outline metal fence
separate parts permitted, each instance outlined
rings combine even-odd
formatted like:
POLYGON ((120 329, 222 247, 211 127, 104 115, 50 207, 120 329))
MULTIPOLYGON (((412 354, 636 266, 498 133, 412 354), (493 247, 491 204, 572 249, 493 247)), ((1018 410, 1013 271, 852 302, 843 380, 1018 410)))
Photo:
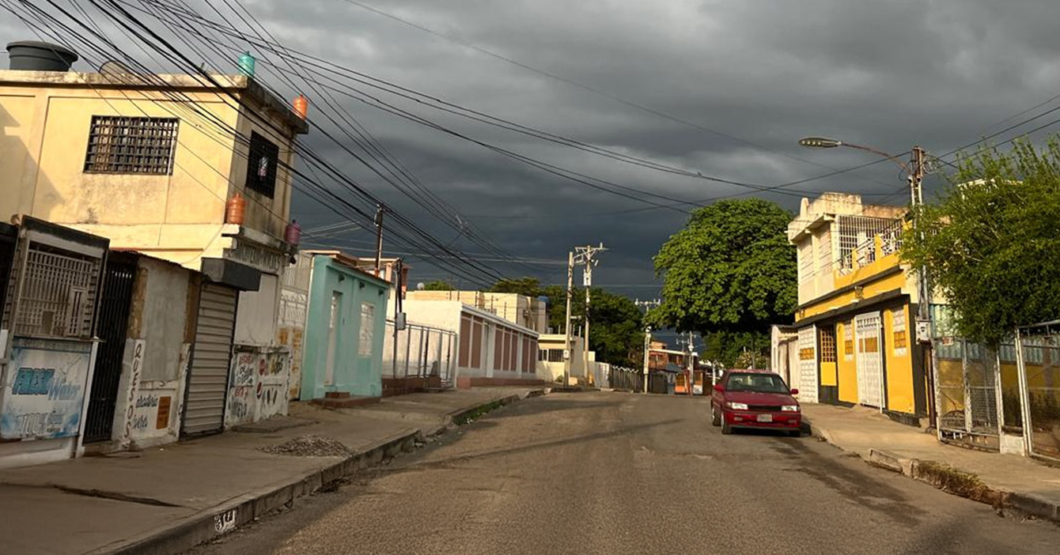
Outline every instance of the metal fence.
POLYGON ((454 331, 415 324, 406 324, 404 329, 394 333, 394 322, 388 320, 384 345, 382 374, 384 378, 439 378, 443 387, 452 387, 457 361, 457 335, 454 331))
POLYGON ((643 372, 639 370, 611 365, 610 369, 610 373, 608 377, 609 387, 613 389, 630 390, 628 391, 639 392, 643 391, 643 372))
POLYGON ((1019 387, 1022 391, 1021 419, 1029 425, 1023 427, 1024 439, 1030 454, 1060 460, 1060 321, 1022 329, 1018 331, 1016 340, 1019 387))
POLYGON ((936 369, 936 400, 939 418, 939 429, 943 438, 994 449, 998 448, 999 422, 997 382, 998 358, 997 353, 962 338, 940 337, 934 343, 934 365, 936 369))

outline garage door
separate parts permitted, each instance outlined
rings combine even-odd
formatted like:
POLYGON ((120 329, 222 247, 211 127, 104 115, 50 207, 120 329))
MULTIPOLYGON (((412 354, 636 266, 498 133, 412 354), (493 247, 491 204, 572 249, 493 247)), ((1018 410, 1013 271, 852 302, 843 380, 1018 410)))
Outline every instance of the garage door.
POLYGON ((198 435, 222 432, 233 339, 238 292, 232 288, 215 284, 204 284, 201 291, 195 340, 192 353, 182 425, 182 435, 198 435))
POLYGON ((816 330, 815 325, 798 330, 799 359, 798 380, 797 384, 791 386, 799 389, 799 398, 801 402, 818 403, 818 371, 816 330))
POLYGON ((883 402, 883 372, 881 330, 881 320, 879 312, 874 312, 855 316, 855 330, 857 347, 856 354, 856 366, 859 400, 861 404, 879 408, 883 402))

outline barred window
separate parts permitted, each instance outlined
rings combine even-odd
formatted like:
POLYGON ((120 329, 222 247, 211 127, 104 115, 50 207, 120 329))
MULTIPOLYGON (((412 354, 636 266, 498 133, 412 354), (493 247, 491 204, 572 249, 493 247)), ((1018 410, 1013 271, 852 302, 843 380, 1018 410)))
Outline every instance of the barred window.
POLYGON ((834 328, 819 328, 820 338, 821 362, 829 363, 837 361, 836 345, 836 334, 834 328))
POLYGON ((172 173, 175 146, 179 120, 174 118, 125 117, 120 116, 93 116, 84 166, 84 173, 140 174, 167 175, 172 173))
POLYGON ((275 185, 279 152, 278 146, 256 132, 252 132, 249 152, 246 187, 268 197, 272 198, 275 192, 275 185))

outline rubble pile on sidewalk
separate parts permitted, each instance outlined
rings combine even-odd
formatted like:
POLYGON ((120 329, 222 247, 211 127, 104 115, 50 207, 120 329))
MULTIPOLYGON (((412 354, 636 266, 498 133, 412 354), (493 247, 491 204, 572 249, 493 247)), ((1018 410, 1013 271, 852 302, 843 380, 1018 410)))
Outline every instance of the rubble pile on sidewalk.
POLYGON ((271 454, 292 456, 311 457, 339 456, 344 457, 352 455, 353 451, 342 443, 332 438, 315 435, 304 435, 289 440, 280 444, 262 447, 260 451, 271 454))

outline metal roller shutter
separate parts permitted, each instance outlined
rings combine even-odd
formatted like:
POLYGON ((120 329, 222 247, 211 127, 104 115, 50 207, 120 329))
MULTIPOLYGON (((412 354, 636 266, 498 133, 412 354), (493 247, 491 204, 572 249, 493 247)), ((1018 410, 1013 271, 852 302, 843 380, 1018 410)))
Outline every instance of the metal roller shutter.
POLYGON ((238 295, 235 289, 214 284, 204 284, 201 291, 195 340, 192 353, 182 425, 182 435, 197 435, 222 432, 238 295))

